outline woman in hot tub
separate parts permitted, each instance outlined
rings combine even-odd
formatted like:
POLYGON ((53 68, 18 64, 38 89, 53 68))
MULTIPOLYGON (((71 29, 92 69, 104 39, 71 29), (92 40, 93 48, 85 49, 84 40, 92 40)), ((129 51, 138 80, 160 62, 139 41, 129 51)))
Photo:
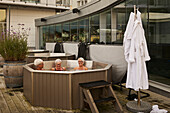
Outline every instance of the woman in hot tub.
POLYGON ((44 65, 43 60, 41 59, 36 59, 34 60, 35 70, 45 70, 43 69, 44 65))
POLYGON ((65 71, 67 69, 65 67, 61 67, 61 65, 62 61, 60 59, 56 59, 55 62, 55 68, 50 69, 53 71, 65 71))
POLYGON ((81 56, 78 60, 79 67, 75 67, 74 70, 88 70, 88 68, 84 66, 84 60, 81 56))

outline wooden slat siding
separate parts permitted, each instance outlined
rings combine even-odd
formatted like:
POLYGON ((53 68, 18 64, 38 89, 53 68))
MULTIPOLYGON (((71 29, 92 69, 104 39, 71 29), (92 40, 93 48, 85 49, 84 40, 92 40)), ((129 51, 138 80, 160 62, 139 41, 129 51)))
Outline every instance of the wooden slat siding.
POLYGON ((46 81, 47 87, 47 107, 50 107, 51 105, 51 89, 50 91, 51 85, 51 74, 46 74, 47 83, 46 81))
POLYGON ((31 104, 32 102, 32 85, 31 81, 32 83, 31 72, 27 71, 29 70, 24 69, 23 83, 23 87, 24 95, 28 100, 28 102, 29 100, 31 104))
POLYGON ((35 98, 34 93, 34 84, 35 86, 34 80, 35 82, 34 78, 34 74, 35 73, 31 72, 31 83, 28 84, 31 84, 31 102, 34 106, 34 96, 35 98))
POLYGON ((62 103, 63 105, 63 100, 62 96, 63 98, 62 85, 62 75, 57 75, 58 77, 59 82, 58 83, 59 87, 58 92, 59 90, 59 96, 58 94, 59 97, 59 101, 58 99, 59 103, 59 108, 63 108, 62 103))
POLYGON ((47 89, 46 78, 46 74, 42 74, 43 82, 42 87, 43 85, 42 93, 43 101, 43 105, 47 104, 46 103, 47 98, 47 94, 46 87, 47 89))
POLYGON ((37 94, 38 96, 38 90, 37 92, 38 88, 36 87, 38 87, 37 83, 38 84, 37 78, 37 74, 35 73, 33 73, 33 88, 32 86, 33 90, 32 88, 33 95, 33 99, 32 97, 33 101, 33 105, 38 106, 38 99, 37 94))
POLYGON ((37 95, 36 96, 37 102, 38 104, 36 105, 41 106, 40 102, 41 96, 42 95, 40 89, 40 84, 41 86, 40 81, 40 77, 42 73, 36 73, 35 77, 36 75, 36 86, 37 84, 36 89, 37 87, 36 91, 37 95))
POLYGON ((6 89, 1 89, 3 95, 6 101, 9 108, 11 112, 19 113, 19 112, 15 104, 8 93, 7 93, 6 89))
POLYGON ((69 76, 65 74, 58 75, 49 73, 48 74, 44 73, 34 73, 34 83, 36 86, 34 85, 34 101, 35 99, 34 105, 38 106, 49 107, 53 107, 63 109, 70 109, 66 106, 70 106, 69 103, 69 99, 68 101, 69 96, 68 91, 69 88, 68 83, 69 79, 68 81, 69 76), (42 88, 40 87, 44 87, 42 89, 43 91, 39 90, 42 88))
POLYGON ((40 78, 40 84, 37 86, 40 88, 39 92, 40 92, 37 96, 41 97, 39 99, 41 100, 38 100, 40 106, 47 107, 46 103, 47 105, 47 98, 48 100, 47 93, 47 77, 46 73, 40 73, 42 74, 36 73, 39 74, 38 77, 39 80, 40 78))
POLYGON ((43 106, 43 77, 41 72, 39 75, 39 79, 40 83, 39 86, 40 84, 39 91, 40 92, 39 95, 40 93, 39 97, 40 101, 39 99, 40 104, 38 105, 43 106))
POLYGON ((55 98, 54 96, 55 100, 54 98, 55 102, 55 108, 59 108, 59 90, 58 92, 59 86, 59 80, 57 75, 54 75, 55 83, 54 88, 55 86, 55 98))
POLYGON ((105 74, 105 81, 108 81, 108 73, 106 69, 105 74))
POLYGON ((17 108, 20 113, 28 113, 28 112, 24 106, 14 92, 15 91, 11 91, 11 89, 7 89, 7 91, 12 93, 14 95, 12 96, 11 97, 11 98, 15 104, 17 108))
POLYGON ((64 103, 66 103, 64 101, 66 100, 65 95, 65 76, 62 76, 62 109, 66 108, 65 107, 64 103))
POLYGON ((68 79, 67 86, 68 86, 67 89, 68 91, 67 96, 68 94, 67 99, 68 103, 67 104, 67 109, 68 107, 71 111, 72 107, 72 86, 71 79, 72 75, 70 73, 67 79, 68 79))
POLYGON ((54 76, 56 75, 52 74, 50 75, 51 77, 51 84, 50 89, 51 87, 50 91, 51 89, 51 107, 55 108, 53 107, 55 107, 55 77, 54 76))
POLYGON ((108 82, 112 82, 112 67, 110 67, 107 71, 107 80, 108 82))
POLYGON ((99 72, 95 72, 85 73, 81 73, 72 75, 72 93, 73 109, 79 109, 80 107, 80 102, 76 100, 80 100, 80 94, 79 90, 80 92, 79 83, 81 83, 94 81, 101 80, 105 80, 105 71, 101 71, 99 72))
POLYGON ((19 98, 23 105, 24 107, 25 105, 25 107, 29 113, 36 113, 35 109, 33 109, 35 108, 31 106, 29 102, 26 102, 24 96, 23 98, 23 94, 19 91, 16 93, 15 93, 18 98, 19 98))
POLYGON ((5 113, 10 113, 10 111, 6 101, 4 98, 4 97, 1 91, 0 92, 0 109, 5 113))

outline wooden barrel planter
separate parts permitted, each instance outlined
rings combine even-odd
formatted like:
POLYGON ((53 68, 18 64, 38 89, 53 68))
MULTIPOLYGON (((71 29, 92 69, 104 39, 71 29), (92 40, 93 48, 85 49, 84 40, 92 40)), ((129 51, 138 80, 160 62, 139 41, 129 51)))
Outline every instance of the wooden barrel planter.
POLYGON ((23 85, 23 66, 27 63, 24 61, 5 61, 3 67, 3 72, 5 81, 6 87, 12 88, 17 87, 22 87, 23 85))
POLYGON ((3 57, 0 55, 0 67, 3 67, 4 61, 3 57))

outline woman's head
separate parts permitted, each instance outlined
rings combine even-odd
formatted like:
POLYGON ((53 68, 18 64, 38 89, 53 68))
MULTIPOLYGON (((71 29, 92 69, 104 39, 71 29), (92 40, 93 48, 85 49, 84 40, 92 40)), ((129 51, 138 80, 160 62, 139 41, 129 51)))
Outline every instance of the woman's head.
POLYGON ((61 67, 61 63, 62 63, 61 59, 56 59, 55 62, 56 67, 59 68, 61 67))
POLYGON ((84 59, 81 57, 77 59, 79 60, 78 61, 79 67, 82 67, 84 63, 84 59))
POLYGON ((34 66, 35 64, 36 68, 41 70, 43 68, 44 64, 42 59, 35 59, 34 62, 34 66))

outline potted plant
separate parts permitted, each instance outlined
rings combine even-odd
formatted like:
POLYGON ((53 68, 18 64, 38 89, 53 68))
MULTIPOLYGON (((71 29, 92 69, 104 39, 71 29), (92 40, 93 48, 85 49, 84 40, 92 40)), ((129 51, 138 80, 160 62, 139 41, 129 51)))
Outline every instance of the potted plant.
POLYGON ((27 44, 28 33, 30 30, 31 29, 26 29, 24 28, 24 24, 18 24, 18 28, 17 30, 12 27, 14 26, 11 26, 11 30, 9 32, 8 30, 4 33, 1 35, 0 42, 0 53, 2 57, 3 57, 5 61, 3 67, 3 72, 5 80, 5 83, 7 87, 18 87, 23 86, 23 65, 25 65, 25 63, 24 59, 26 58, 28 49, 27 44))

